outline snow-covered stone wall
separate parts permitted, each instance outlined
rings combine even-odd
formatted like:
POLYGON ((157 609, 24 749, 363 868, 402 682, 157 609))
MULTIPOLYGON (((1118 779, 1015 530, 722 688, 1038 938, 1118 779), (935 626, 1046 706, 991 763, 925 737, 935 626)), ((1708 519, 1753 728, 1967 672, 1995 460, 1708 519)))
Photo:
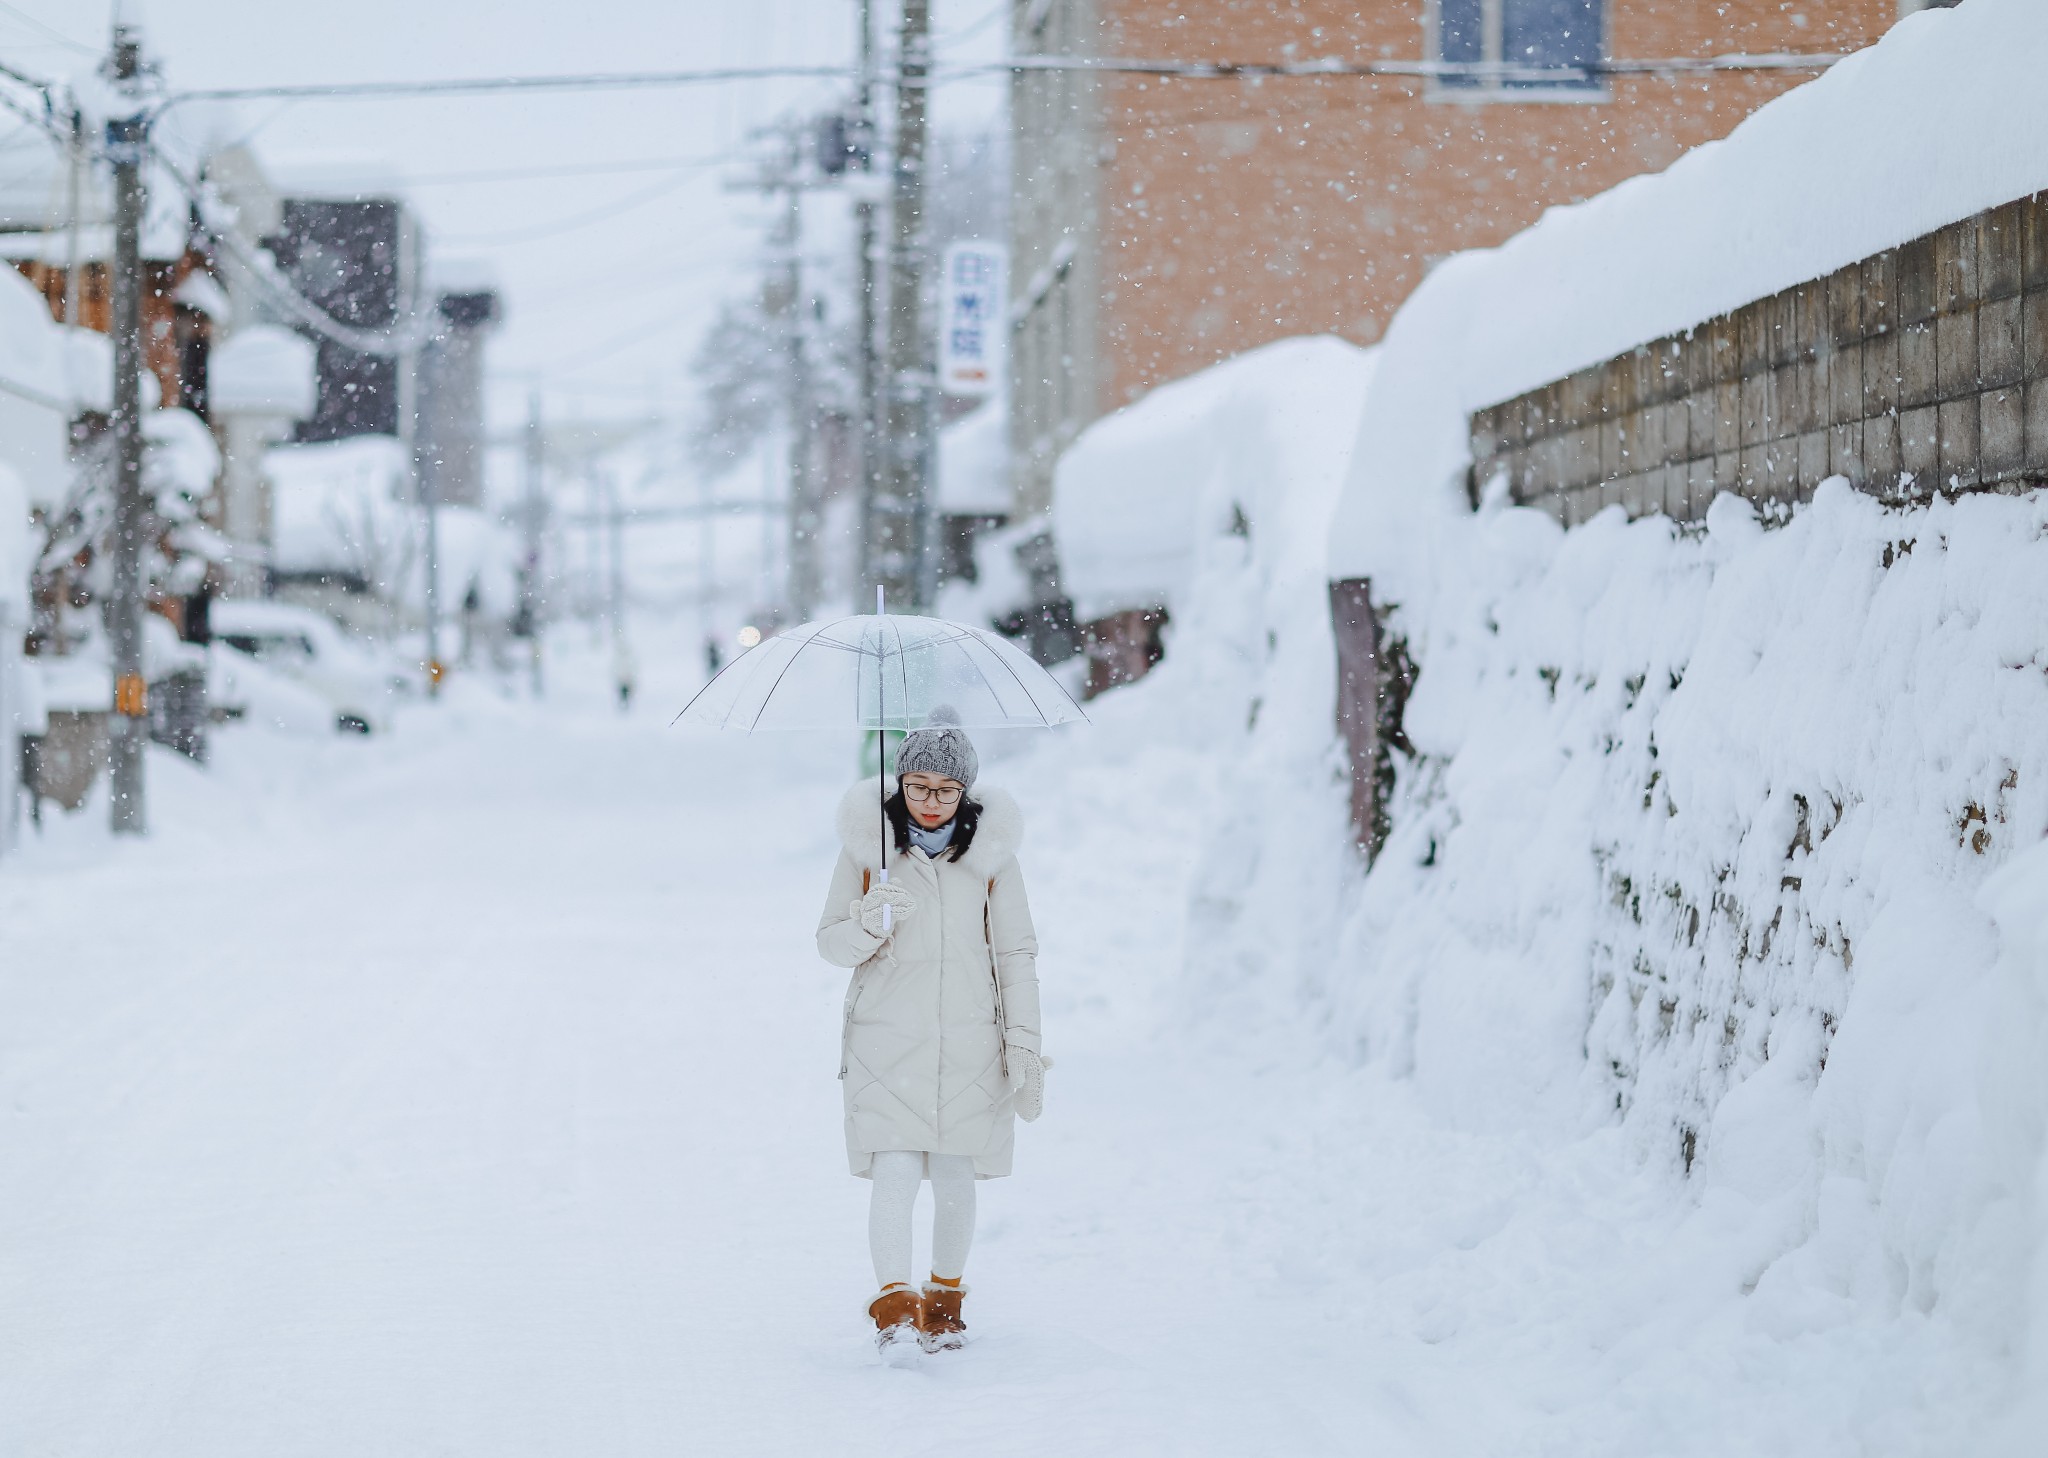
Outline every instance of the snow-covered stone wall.
POLYGON ((1471 494, 1502 473, 1516 501, 1541 506, 1570 526, 1608 506, 1695 520, 1723 490, 1776 509, 1809 499, 1821 481, 1835 475, 1889 500, 1925 500, 1935 491, 2011 485, 2048 478, 2048 410, 2024 408, 2029 389, 2039 403, 2048 368, 2048 194, 2037 194, 1972 215, 1899 246, 1771 295, 1472 415, 1471 494))
MULTIPOLYGON (((1722 497, 1695 528, 1609 510, 1573 531, 1496 491, 1476 513, 1448 494, 1410 516, 1398 545, 1409 595, 1387 607, 1386 626, 1416 663, 1383 851, 1368 872, 1350 843, 1326 583, 1301 568, 1324 540, 1328 494, 1309 479, 1240 540, 1218 529, 1181 584, 1168 660, 1142 685, 1098 700, 1099 733, 1204 748, 1208 778, 1187 788, 1201 806, 1181 1003, 1212 1038, 1291 1028, 1297 1045, 1402 1077, 1446 1129, 1516 1134, 1536 1158, 1583 1141, 1622 1141, 1691 1205, 1686 1237, 1719 1262, 1675 1300, 1713 1300, 1774 1339, 1926 1350, 1989 1395, 2007 1392, 2030 1319, 2026 1268, 2042 1248, 2048 994, 2018 883, 2038 890, 2048 782, 2048 494, 1972 496, 1899 510, 1832 481, 1775 529, 1737 497, 1722 497)), ((1289 495, 1284 471, 1263 486, 1269 504, 1289 495)))

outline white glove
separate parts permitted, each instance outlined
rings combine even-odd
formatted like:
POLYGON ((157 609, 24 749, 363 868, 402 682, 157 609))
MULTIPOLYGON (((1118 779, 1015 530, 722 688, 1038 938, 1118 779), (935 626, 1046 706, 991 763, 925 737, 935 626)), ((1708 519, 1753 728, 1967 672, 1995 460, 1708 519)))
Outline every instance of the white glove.
POLYGON ((886 939, 916 907, 916 901, 905 888, 893 884, 885 883, 874 886, 863 897, 850 904, 849 913, 870 935, 886 939), (885 906, 892 908, 891 927, 886 932, 883 925, 883 910, 885 906))
POLYGON ((1044 1072, 1053 1066, 1053 1060, 1012 1044, 1007 1050, 1008 1075, 1017 1115, 1026 1122, 1035 1122, 1043 1112, 1044 1072))

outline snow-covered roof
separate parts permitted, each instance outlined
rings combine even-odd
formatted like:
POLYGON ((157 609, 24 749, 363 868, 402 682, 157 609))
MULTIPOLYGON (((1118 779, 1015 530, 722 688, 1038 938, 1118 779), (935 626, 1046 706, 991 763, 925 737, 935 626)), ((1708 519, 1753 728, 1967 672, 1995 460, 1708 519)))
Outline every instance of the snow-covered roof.
POLYGON ((208 392, 213 410, 225 414, 271 415, 301 420, 312 415, 316 404, 316 349, 312 343, 293 331, 274 325, 257 325, 236 330, 212 350, 208 368, 208 392))
MULTIPOLYGON (((0 463, 0 620, 6 620, 11 632, 18 634, 25 621, 28 609, 29 547, 28 519, 29 507, 27 488, 18 472, 0 463)), ((16 646, 0 645, 0 652, 11 652, 16 646)))
POLYGON ((2030 141, 2048 133, 2048 93, 2037 73, 2048 48, 2048 7, 2035 0, 1973 0, 1967 5, 1908 16, 1879 42, 1759 109, 1725 139, 1692 149, 1661 173, 1637 177, 1578 205, 1556 208, 1499 247, 1457 255, 1434 269, 1394 317, 1384 341, 1382 363, 1358 419, 1358 442, 1332 534, 1330 570, 1334 577, 1398 575, 1403 561, 1399 521, 1415 509, 1442 509, 1469 464, 1468 414, 1646 343, 2048 185, 2048 153, 2030 141))
POLYGON ((53 322, 44 299, 16 270, 0 267, 0 461, 18 472, 32 502, 48 502, 61 493, 69 478, 66 429, 69 418, 81 408, 74 390, 74 361, 68 351, 65 331, 53 322))
POLYGON ((405 198, 408 183, 402 170, 384 158, 369 154, 341 152, 294 154, 268 160, 266 171, 280 195, 289 199, 339 202, 405 198))
MULTIPOLYGON (((39 128, 0 116, 0 249, 7 257, 37 257, 54 264, 69 257, 72 214, 68 152, 39 128)), ((232 107, 212 102, 191 102, 168 109, 151 127, 151 142, 187 176, 198 176, 212 153, 236 145, 243 130, 232 107)), ((146 206, 141 243, 145 258, 173 260, 185 252, 190 232, 190 202, 165 168, 152 162, 145 168, 146 206)), ((107 169, 90 165, 81 170, 78 208, 80 256, 87 260, 105 259, 111 252, 112 199, 107 169)), ((97 135, 116 100, 90 62, 70 78, 90 130, 97 135)))
POLYGON ((966 515, 1007 515, 1012 507, 1006 421, 1002 399, 996 397, 940 431, 937 444, 939 505, 943 513, 966 515))
POLYGON ((414 510, 408 498, 409 479, 401 443, 391 436, 363 436, 333 442, 278 447, 265 454, 265 469, 273 484, 274 565, 285 571, 352 573, 378 585, 397 582, 415 548, 414 510))
POLYGON ((1373 371, 1372 354, 1331 336, 1283 339, 1152 391, 1139 402, 1091 425, 1062 456, 1056 470, 1052 516, 1063 582, 1083 620, 1130 609, 1177 606, 1207 554, 1242 528, 1259 548, 1315 534, 1291 529, 1304 511, 1326 513, 1352 448, 1356 416, 1373 371))
POLYGON ((500 291, 502 287, 501 272, 494 261, 476 256, 461 256, 450 258, 435 256, 429 259, 426 272, 428 292, 432 294, 468 294, 500 291))

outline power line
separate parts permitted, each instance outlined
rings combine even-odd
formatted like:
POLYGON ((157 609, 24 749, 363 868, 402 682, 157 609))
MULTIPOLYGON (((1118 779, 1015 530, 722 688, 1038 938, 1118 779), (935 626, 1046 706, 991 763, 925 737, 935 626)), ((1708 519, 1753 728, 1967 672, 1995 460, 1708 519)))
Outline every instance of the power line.
POLYGON ((852 75, 850 67, 782 65, 659 72, 583 73, 515 77, 461 78, 411 82, 364 82, 216 88, 176 93, 159 107, 156 114, 190 101, 227 101, 270 98, 325 99, 355 99, 389 97, 425 97, 544 91, 655 89, 725 82, 783 79, 837 79, 852 75))
POLYGON ((579 215, 534 227, 509 232, 443 235, 437 241, 461 246, 517 244, 545 239, 613 218, 675 192, 693 180, 687 175, 670 178, 579 215))
POLYGON ((292 319, 327 339, 356 352, 383 358, 397 358, 424 343, 430 325, 424 315, 410 320, 401 328, 367 330, 345 325, 282 278, 268 253, 249 247, 234 228, 216 223, 212 215, 216 203, 210 192, 188 176, 153 143, 146 150, 157 165, 192 205, 196 225, 231 255, 292 319))
MULTIPOLYGON (((1743 71, 1788 72, 1826 70, 1848 54, 1776 52, 1631 59, 1607 59, 1564 65, 1398 59, 1356 60, 1338 57, 1277 61, 1127 58, 1042 55, 879 72, 868 79, 903 88, 924 89, 961 79, 1000 74, 1075 72, 1198 80, 1375 77, 1511 83, 1548 83, 1630 75, 1669 76, 1743 71)), ((422 98, 549 91, 663 89, 702 84, 779 79, 861 80, 860 68, 842 65, 785 65, 654 72, 588 73, 412 81, 323 83, 206 89, 177 93, 159 105, 156 114, 195 100, 422 98)))
POLYGON ((404 179, 406 187, 518 181, 569 176, 578 177, 661 171, 675 171, 716 166, 744 159, 747 154, 736 149, 695 157, 635 159, 608 163, 572 163, 540 167, 477 170, 462 172, 407 174, 404 179))

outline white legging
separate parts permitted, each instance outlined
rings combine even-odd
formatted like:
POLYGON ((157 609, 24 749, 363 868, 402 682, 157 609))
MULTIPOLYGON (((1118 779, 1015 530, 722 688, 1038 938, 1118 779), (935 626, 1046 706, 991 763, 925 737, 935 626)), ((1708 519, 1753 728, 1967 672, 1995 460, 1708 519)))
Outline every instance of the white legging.
POLYGON ((912 1216, 918 1189, 928 1170, 934 1198, 931 1275, 948 1280, 960 1280, 972 1241, 975 1217, 975 1176, 972 1156, 886 1151, 872 1154, 869 1234, 878 1287, 911 1283, 913 1251, 912 1216))

